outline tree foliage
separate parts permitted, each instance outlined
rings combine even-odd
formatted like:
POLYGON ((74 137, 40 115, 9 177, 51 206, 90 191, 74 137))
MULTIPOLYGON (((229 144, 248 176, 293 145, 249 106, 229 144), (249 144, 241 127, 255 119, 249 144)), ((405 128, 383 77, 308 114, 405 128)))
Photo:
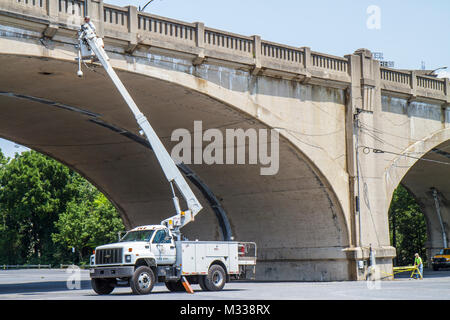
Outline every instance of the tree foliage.
POLYGON ((102 194, 78 174, 56 161, 34 151, 30 151, 18 154, 12 159, 7 159, 0 151, 0 215, 1 219, 0 234, 0 264, 55 264, 73 262, 71 247, 75 247, 79 252, 77 262, 87 261, 91 248, 104 243, 99 241, 111 239, 111 234, 124 228, 116 210, 102 194), (100 236, 101 231, 106 234, 100 236), (84 242, 78 239, 83 238, 84 242))
POLYGON ((389 212, 390 233, 391 243, 397 248, 397 256, 395 260, 396 265, 403 266, 412 265, 414 261, 414 254, 419 253, 423 260, 426 261, 426 255, 425 244, 427 240, 427 229, 425 217, 413 196, 401 185, 395 190, 389 212))

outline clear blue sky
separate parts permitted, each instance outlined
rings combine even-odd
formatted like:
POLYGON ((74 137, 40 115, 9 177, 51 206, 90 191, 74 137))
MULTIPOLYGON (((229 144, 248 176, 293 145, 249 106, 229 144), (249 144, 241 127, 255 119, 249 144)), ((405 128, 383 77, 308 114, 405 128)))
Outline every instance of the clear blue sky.
MULTIPOLYGON (((342 56, 364 47, 375 52, 383 52, 385 60, 394 61, 396 68, 407 69, 421 69, 421 61, 425 61, 427 70, 446 66, 450 67, 450 1, 446 0, 324 0, 309 1, 299 0, 222 0, 155 0, 146 8, 147 12, 188 22, 204 22, 206 26, 245 35, 260 35, 263 39, 293 46, 310 46, 311 50, 342 56), (371 15, 366 12, 371 4, 380 8, 380 30, 367 28, 367 21, 371 15)), ((121 6, 131 5, 144 6, 148 0, 105 0, 105 2, 121 6)), ((9 156, 24 150, 0 139, 0 148, 9 156)), ((450 76, 449 71, 445 75, 450 76)))

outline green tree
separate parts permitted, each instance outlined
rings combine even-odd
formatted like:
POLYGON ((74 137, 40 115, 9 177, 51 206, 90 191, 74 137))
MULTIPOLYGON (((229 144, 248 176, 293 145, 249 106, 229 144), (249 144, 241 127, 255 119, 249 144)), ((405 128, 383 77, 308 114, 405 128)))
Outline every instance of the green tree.
POLYGON ((425 244, 427 240, 427 229, 425 218, 419 206, 412 195, 401 184, 394 193, 389 212, 389 216, 391 243, 397 248, 397 256, 394 262, 399 266, 403 266, 412 265, 414 260, 414 254, 419 253, 425 262, 426 256, 425 244))
POLYGON ((13 159, 7 158, 0 152, 0 264, 57 264, 73 262, 73 256, 70 250, 72 246, 78 249, 78 261, 86 260, 89 255, 91 249, 98 245, 115 240, 117 231, 123 230, 123 225, 117 212, 108 200, 91 184, 78 174, 56 161, 34 151, 30 151, 15 155, 13 159))
POLYGON ((3 242, 1 259, 3 263, 42 263, 45 254, 49 254, 54 248, 51 237, 51 233, 54 229, 54 222, 58 217, 59 212, 64 211, 67 202, 73 195, 73 190, 67 189, 66 187, 74 173, 57 162, 34 151, 30 151, 20 154, 16 154, 15 158, 2 165, 0 180, 1 191, 0 196, 0 206, 2 210, 3 226, 4 232, 1 236, 3 242))
POLYGON ((112 242, 117 240, 117 233, 124 230, 123 224, 116 210, 103 194, 94 189, 93 192, 82 198, 72 200, 68 205, 65 212, 60 215, 58 220, 55 224, 57 231, 52 236, 54 241, 61 244, 68 250, 74 247, 77 254, 77 260, 73 262, 83 263, 87 262, 92 251, 96 246, 112 242))

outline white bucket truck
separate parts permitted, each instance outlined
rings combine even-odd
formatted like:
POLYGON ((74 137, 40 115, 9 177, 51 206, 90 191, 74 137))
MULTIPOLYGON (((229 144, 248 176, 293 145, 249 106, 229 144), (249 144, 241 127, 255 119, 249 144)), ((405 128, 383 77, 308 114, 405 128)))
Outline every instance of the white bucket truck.
POLYGON ((233 279, 254 277, 256 262, 256 244, 224 241, 182 241, 180 229, 193 220, 197 213, 202 209, 201 205, 145 116, 141 112, 111 66, 103 46, 103 40, 96 36, 94 27, 87 16, 80 29, 78 39, 78 76, 82 77, 81 64, 84 60, 99 61, 134 115, 143 135, 147 138, 171 187, 176 214, 157 225, 143 226, 131 230, 117 243, 99 246, 91 257, 91 267, 90 274, 93 290, 99 294, 109 294, 118 286, 130 286, 134 294, 147 294, 151 292, 155 282, 164 282, 170 291, 185 291, 184 283, 198 283, 203 290, 214 291, 221 290, 227 282, 233 279), (182 212, 174 187, 181 193, 189 209, 182 212))

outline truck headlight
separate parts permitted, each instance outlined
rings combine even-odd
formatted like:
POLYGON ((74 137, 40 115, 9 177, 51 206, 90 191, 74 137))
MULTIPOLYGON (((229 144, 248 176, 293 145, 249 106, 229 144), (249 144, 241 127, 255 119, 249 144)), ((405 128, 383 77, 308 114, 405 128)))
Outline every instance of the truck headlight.
POLYGON ((130 263, 131 261, 131 257, 132 259, 131 255, 125 255, 125 262, 130 263))
POLYGON ((95 255, 91 255, 90 260, 90 265, 94 265, 95 263, 95 255))

